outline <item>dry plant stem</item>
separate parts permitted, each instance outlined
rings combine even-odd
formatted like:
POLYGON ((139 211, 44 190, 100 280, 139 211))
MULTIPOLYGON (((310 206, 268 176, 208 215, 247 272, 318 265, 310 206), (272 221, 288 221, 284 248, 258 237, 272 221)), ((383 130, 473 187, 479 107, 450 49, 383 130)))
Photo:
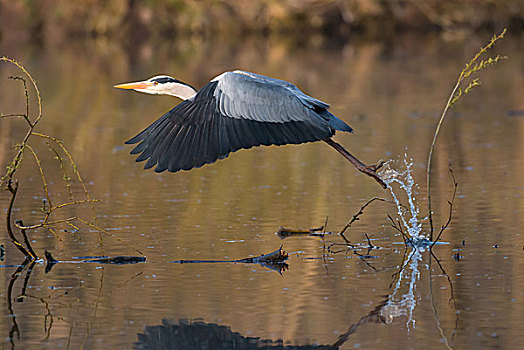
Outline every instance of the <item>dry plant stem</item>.
POLYGON ((40 137, 49 140, 54 141, 62 150, 66 155, 68 158, 73 169, 73 171, 77 177, 77 178, 80 183, 87 200, 91 200, 90 195, 80 174, 77 169, 77 166, 68 150, 67 149, 60 140, 54 137, 39 133, 33 132, 31 135, 40 137))
POLYGON ((434 229, 432 216, 431 195, 431 170, 432 160, 434 149, 438 135, 440 131, 441 126, 448 111, 451 106, 451 102, 462 81, 462 77, 464 72, 463 70, 456 84, 451 93, 444 109, 438 123, 436 128, 431 146, 429 151, 427 165, 427 185, 428 209, 429 213, 430 233, 430 240, 434 239, 433 238, 433 233, 434 229))
POLYGON ((325 142, 336 150, 345 158, 351 163, 360 171, 365 174, 373 178, 386 190, 387 186, 383 179, 375 172, 384 164, 382 162, 377 165, 367 166, 349 152, 341 145, 330 138, 327 138, 323 140, 325 142))
POLYGON ((10 77, 7 79, 20 80, 21 80, 24 86, 26 102, 26 113, 24 114, 7 114, 9 115, 0 114, 0 118, 18 117, 22 117, 27 122, 30 127, 32 124, 28 116, 29 116, 29 97, 26 80, 22 77, 17 76, 19 77, 10 77))
MULTIPOLYGON (((427 177, 427 182, 428 212, 430 227, 430 240, 433 240, 434 225, 433 224, 431 200, 431 169, 433 154, 437 138, 446 115, 448 111, 462 95, 462 89, 460 88, 463 82, 474 73, 506 57, 497 56, 493 59, 488 59, 488 61, 483 61, 476 63, 479 57, 495 44, 496 41, 504 37, 506 30, 505 28, 498 36, 494 36, 487 45, 482 48, 470 61, 461 72, 453 89, 449 97, 445 107, 441 115, 435 131, 428 155, 426 175, 427 177)), ((475 79, 465 88, 464 93, 466 93, 475 86, 480 85, 477 78, 475 79)))
POLYGON ((39 228, 44 227, 48 228, 58 224, 64 223, 68 223, 70 222, 79 219, 76 217, 71 217, 69 218, 51 221, 46 221, 39 224, 37 224, 29 226, 23 226, 23 224, 21 224, 15 223, 15 226, 21 230, 31 230, 39 228))
MULTIPOLYGON (((52 220, 52 214, 62 208, 83 203, 93 203, 99 201, 92 199, 72 157, 68 150, 59 139, 33 131, 42 117, 42 106, 40 93, 35 81, 29 73, 21 64, 10 58, 0 56, 0 62, 6 62, 14 65, 23 72, 26 77, 9 77, 13 79, 22 81, 24 89, 26 106, 24 114, 0 114, 0 118, 16 117, 24 119, 28 125, 28 129, 4 175, 0 180, 0 187, 4 187, 11 192, 11 199, 7 214, 7 227, 10 238, 14 245, 28 258, 35 259, 36 255, 30 246, 26 247, 14 236, 12 228, 12 215, 13 205, 18 187, 12 185, 14 175, 20 165, 25 151, 29 151, 33 156, 38 167, 43 185, 43 190, 45 194, 43 206, 44 218, 39 224, 25 226, 24 224, 15 222, 15 226, 22 230, 22 234, 27 241, 25 231, 42 227, 48 230, 59 239, 56 230, 60 224, 68 225, 78 232, 79 228, 75 222, 79 222, 98 231, 99 245, 103 255, 104 246, 102 238, 103 234, 114 238, 130 247, 130 245, 116 236, 99 227, 93 205, 91 205, 94 216, 94 221, 87 221, 75 216, 64 219, 52 220), (52 202, 43 168, 37 153, 28 143, 30 136, 37 136, 43 139, 60 163, 69 196, 70 202, 54 205, 52 202), (73 200, 70 179, 65 166, 66 160, 59 154, 60 149, 66 155, 75 176, 83 189, 86 200, 73 200), (36 93, 38 115, 32 120, 29 116, 30 112, 29 93, 27 81, 31 82, 36 93)), ((138 249, 134 250, 143 255, 138 249)))
MULTIPOLYGON (((50 140, 56 143, 62 150, 68 158, 74 173, 76 176, 80 184, 87 199, 87 202, 95 202, 98 200, 92 200, 85 184, 70 153, 60 140, 54 137, 39 133, 34 132, 30 135, 38 136, 46 140, 50 140)), ((99 245, 103 255, 104 253, 104 246, 102 236, 103 230, 97 225, 96 214, 94 206, 90 206, 96 219, 94 219, 95 224, 90 225, 98 230, 99 241, 99 245)), ((69 181, 64 169, 64 174, 66 178, 66 186, 69 190, 69 181)), ((55 236, 57 236, 51 228, 47 227, 55 236)), ((61 165, 64 164, 59 156, 59 158, 61 165)), ((135 251, 140 252, 140 251, 135 249, 135 251)), ((54 149, 52 150, 56 153, 54 149)))
POLYGON ((15 65, 28 77, 32 84, 36 92, 38 109, 38 114, 34 121, 29 120, 29 109, 28 92, 26 83, 24 78, 20 77, 14 78, 24 81, 24 86, 26 98, 26 113, 27 113, 24 117, 29 126, 28 132, 26 134, 17 153, 14 158, 7 172, 4 177, 0 180, 0 184, 6 183, 12 180, 12 178, 19 165, 26 144, 28 140, 31 135, 34 128, 38 123, 42 116, 41 102, 41 98, 39 90, 37 85, 33 78, 21 64, 14 60, 6 57, 0 57, 0 61, 9 62, 15 65))
MULTIPOLYGON (((46 179, 40 160, 38 156, 34 150, 30 145, 26 144, 25 146, 30 152, 33 156, 37 164, 42 181, 44 191, 48 206, 51 209, 52 205, 51 199, 49 195, 48 186, 46 179)), ((46 214, 51 211, 46 209, 46 214)))
POLYGON ((53 148, 50 144, 50 143, 46 141, 46 143, 51 151, 55 154, 55 157, 58 161, 62 170, 63 174, 63 178, 66 184, 66 186, 70 200, 73 200, 73 196, 71 188, 70 178, 67 172, 66 167, 61 156, 59 155, 58 151, 53 148))

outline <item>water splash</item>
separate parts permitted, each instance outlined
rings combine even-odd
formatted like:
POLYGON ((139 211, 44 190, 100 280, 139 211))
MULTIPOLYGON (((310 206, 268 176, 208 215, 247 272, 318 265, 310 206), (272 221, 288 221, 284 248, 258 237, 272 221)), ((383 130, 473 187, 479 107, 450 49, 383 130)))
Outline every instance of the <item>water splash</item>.
POLYGON ((381 173, 382 178, 384 179, 395 203, 397 207, 397 212, 402 224, 406 230, 408 235, 414 242, 428 240, 422 231, 422 222, 427 218, 419 219, 419 209, 415 199, 415 191, 418 187, 415 182, 412 173, 413 162, 405 153, 403 161, 389 161, 384 165, 384 169, 381 173), (402 205, 399 198, 401 195, 405 196, 408 205, 402 205), (393 169, 392 164, 400 163, 401 170, 393 169), (399 192, 398 196, 396 191, 399 192))
POLYGON ((403 159, 398 161, 390 161, 386 163, 380 176, 385 180, 394 202, 396 204, 398 217, 409 238, 406 243, 412 248, 406 261, 401 268, 398 279, 387 303, 381 312, 386 319, 392 322, 395 317, 405 316, 407 318, 406 327, 415 329, 415 319, 413 315, 417 303, 420 299, 420 294, 416 293, 417 283, 420 278, 419 266, 422 261, 422 252, 429 246, 430 242, 422 230, 422 222, 427 218, 419 219, 420 211, 415 198, 417 186, 413 177, 412 171, 413 167, 413 162, 406 153, 403 159), (401 201, 405 199, 408 205, 403 205, 401 201), (392 166, 399 167, 400 171, 395 169, 392 166))

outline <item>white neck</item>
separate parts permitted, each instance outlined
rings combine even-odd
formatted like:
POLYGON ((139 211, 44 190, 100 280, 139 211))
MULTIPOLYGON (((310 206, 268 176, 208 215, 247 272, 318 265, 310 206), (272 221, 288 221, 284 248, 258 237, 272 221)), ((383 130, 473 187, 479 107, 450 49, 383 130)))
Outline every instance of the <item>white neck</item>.
POLYGON ((197 92, 196 90, 189 86, 184 84, 174 83, 168 83, 165 90, 160 93, 162 94, 166 94, 177 97, 181 99, 186 100, 194 96, 197 92))

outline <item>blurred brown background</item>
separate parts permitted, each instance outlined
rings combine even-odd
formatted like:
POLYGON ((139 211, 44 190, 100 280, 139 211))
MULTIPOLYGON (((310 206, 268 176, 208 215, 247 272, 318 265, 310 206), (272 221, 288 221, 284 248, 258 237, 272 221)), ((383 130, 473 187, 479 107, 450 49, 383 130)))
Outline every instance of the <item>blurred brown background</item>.
POLYGON ((216 32, 241 34, 246 33, 284 33, 291 32, 320 33, 328 35, 345 35, 357 31, 381 36, 393 30, 449 30, 464 29, 476 31, 482 29, 505 26, 513 30, 523 29, 524 0, 311 0, 255 0, 251 1, 235 0, 151 0, 147 1, 129 0, 98 1, 94 0, 54 0, 20 1, 0 0, 0 32, 4 37, 16 32, 17 36, 28 36, 35 40, 48 40, 66 35, 128 35, 170 35, 179 33, 208 34, 216 32))

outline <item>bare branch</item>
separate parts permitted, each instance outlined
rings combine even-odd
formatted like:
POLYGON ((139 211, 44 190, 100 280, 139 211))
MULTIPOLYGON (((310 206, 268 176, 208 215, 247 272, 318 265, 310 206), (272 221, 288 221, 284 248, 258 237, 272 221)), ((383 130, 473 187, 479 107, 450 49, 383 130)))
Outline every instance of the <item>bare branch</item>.
POLYGON ((7 188, 11 195, 10 201, 7 209, 6 218, 6 225, 7 231, 11 241, 20 252, 27 258, 31 256, 24 246, 18 241, 13 232, 11 225, 11 218, 13 206, 17 194, 18 188, 18 184, 16 181, 14 188, 10 180, 7 184, 7 188))
POLYGON ((78 217, 74 216, 76 217, 72 217, 64 219, 55 220, 51 221, 43 222, 42 223, 29 226, 24 226, 19 219, 15 224, 16 227, 22 230, 31 230, 43 227, 49 228, 49 227, 62 223, 67 223, 78 219, 78 217))
MULTIPOLYGON (((38 258, 37 255, 33 249, 29 240, 27 236, 26 231, 25 229, 21 228, 20 230, 24 240, 25 245, 31 257, 35 260, 38 258)), ((23 226, 23 224, 22 220, 17 220, 16 222, 15 220, 15 224, 18 228, 18 225, 23 226)))
POLYGON ((442 226, 437 237, 433 243, 431 244, 430 249, 438 242, 444 230, 447 229, 452 220, 453 206, 454 201, 456 197, 456 194, 458 186, 458 182, 457 182, 451 167, 449 169, 450 173, 453 183, 454 188, 453 189, 452 197, 450 201, 448 201, 449 209, 449 213, 447 222, 442 226))
POLYGON ((344 234, 347 229, 351 227, 351 226, 355 221, 359 220, 359 216, 363 214, 364 209, 373 202, 377 200, 380 201, 392 203, 391 201, 378 197, 374 197, 369 200, 361 207, 357 213, 353 215, 353 216, 339 233, 339 235, 343 238, 346 243, 350 243, 350 241, 346 238, 344 234))
POLYGON ((391 222, 391 226, 401 234, 405 244, 407 245, 407 243, 410 238, 404 231, 401 224, 399 220, 395 221, 389 214, 387 214, 388 218, 391 222))
POLYGON ((30 121, 29 116, 29 96, 27 86, 27 84, 26 79, 20 76, 12 76, 7 79, 18 80, 22 81, 24 88, 25 95, 26 109, 26 113, 21 116, 26 120, 26 121, 31 129, 32 128, 34 127, 33 123, 30 121))

